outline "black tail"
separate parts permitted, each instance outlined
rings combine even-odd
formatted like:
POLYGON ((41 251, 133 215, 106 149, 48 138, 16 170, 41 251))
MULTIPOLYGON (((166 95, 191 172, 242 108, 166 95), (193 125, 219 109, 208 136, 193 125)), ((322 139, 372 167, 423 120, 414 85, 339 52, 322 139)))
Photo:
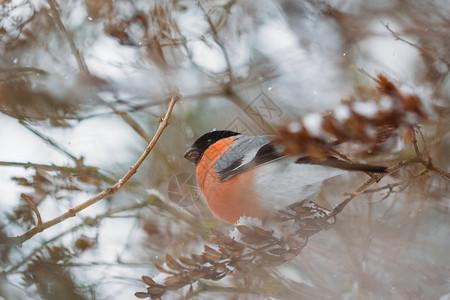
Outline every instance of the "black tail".
POLYGON ((343 160, 338 159, 334 157, 329 157, 323 160, 315 161, 307 157, 302 157, 296 161, 296 163, 321 165, 351 171, 375 172, 376 173, 385 173, 387 170, 387 168, 383 166, 374 165, 359 163, 348 162, 343 160))

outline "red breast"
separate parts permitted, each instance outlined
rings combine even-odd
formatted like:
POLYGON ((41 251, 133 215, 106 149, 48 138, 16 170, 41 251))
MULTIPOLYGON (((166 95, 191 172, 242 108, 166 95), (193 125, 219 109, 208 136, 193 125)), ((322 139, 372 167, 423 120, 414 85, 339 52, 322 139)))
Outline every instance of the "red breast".
POLYGON ((237 138, 235 135, 218 141, 212 145, 206 150, 197 166, 197 181, 211 211, 215 216, 221 220, 230 224, 234 224, 241 216, 262 217, 262 209, 255 192, 252 188, 254 175, 251 170, 233 177, 224 181, 220 181, 219 177, 214 168, 216 161, 222 157, 234 143, 237 138))

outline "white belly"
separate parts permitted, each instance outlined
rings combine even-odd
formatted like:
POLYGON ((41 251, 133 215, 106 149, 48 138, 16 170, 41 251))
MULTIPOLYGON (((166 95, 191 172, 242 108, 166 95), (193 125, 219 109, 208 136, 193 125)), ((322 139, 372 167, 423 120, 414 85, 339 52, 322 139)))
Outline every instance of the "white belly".
POLYGON ((318 192, 323 181, 335 176, 346 172, 343 170, 315 165, 299 164, 295 164, 286 159, 282 159, 272 163, 268 163, 259 167, 256 172, 255 185, 266 206, 273 209, 281 209, 293 203, 313 198, 318 192))

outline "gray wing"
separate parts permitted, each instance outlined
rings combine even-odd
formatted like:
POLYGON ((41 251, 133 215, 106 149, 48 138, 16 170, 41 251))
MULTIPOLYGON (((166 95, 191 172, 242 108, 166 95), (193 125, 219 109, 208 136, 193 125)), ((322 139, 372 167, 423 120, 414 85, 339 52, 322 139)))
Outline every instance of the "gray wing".
MULTIPOLYGON (((248 136, 240 135, 239 138, 230 150, 226 153, 215 163, 214 167, 220 178, 223 182, 239 174, 264 164, 284 157, 275 147, 271 142, 274 136, 248 136)), ((386 167, 374 165, 356 163, 344 161, 338 158, 331 156, 318 160, 312 159, 306 155, 297 157, 291 162, 297 164, 303 164, 320 165, 350 171, 377 172, 386 172, 386 167)))
POLYGON ((272 136, 247 136, 241 135, 232 148, 217 161, 214 166, 221 180, 227 180, 241 173, 249 170, 267 162, 277 159, 281 157, 275 150, 273 145, 270 143, 273 138, 272 136))

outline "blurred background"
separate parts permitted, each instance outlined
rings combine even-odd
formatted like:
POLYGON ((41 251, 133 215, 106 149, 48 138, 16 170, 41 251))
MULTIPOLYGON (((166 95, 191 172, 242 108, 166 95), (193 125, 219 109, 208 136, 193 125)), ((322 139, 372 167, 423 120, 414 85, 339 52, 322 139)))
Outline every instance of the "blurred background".
MULTIPOLYGON (((229 129, 252 135, 273 133, 277 128, 310 113, 320 113, 337 107, 344 98, 359 101, 375 83, 355 69, 361 69, 374 76, 379 73, 386 75, 403 91, 419 96, 430 118, 420 126, 424 135, 421 146, 436 166, 448 172, 450 157, 449 121, 450 65, 450 7, 447 1, 392 0, 380 1, 347 0, 337 1, 232 1, 14 0, 0 2, 0 262, 0 299, 135 299, 134 292, 145 290, 141 275, 153 277, 159 274, 153 263, 163 264, 166 252, 174 257, 201 252, 211 227, 226 233, 232 229, 211 215, 196 187, 194 166, 182 157, 185 151, 201 134, 214 129, 229 129), (23 234, 38 223, 29 202, 36 204, 44 222, 62 214, 118 181, 141 156, 167 110, 173 87, 184 96, 176 104, 168 126, 150 155, 129 182, 115 194, 85 209, 81 213, 34 236, 20 247, 9 244, 7 238, 23 234)), ((251 281, 244 280, 238 272, 220 281, 203 280, 193 284, 193 299, 339 299, 450 299, 450 189, 447 178, 412 164, 378 183, 381 188, 355 198, 339 216, 333 228, 316 234, 297 257, 281 266, 250 273, 251 281)), ((337 204, 369 178, 363 174, 347 174, 325 182, 318 200, 327 207, 337 204)), ((374 155, 370 161, 391 166, 414 154, 413 148, 400 140, 389 152, 374 155)), ((188 286, 164 295, 168 299, 185 297, 188 286)))

